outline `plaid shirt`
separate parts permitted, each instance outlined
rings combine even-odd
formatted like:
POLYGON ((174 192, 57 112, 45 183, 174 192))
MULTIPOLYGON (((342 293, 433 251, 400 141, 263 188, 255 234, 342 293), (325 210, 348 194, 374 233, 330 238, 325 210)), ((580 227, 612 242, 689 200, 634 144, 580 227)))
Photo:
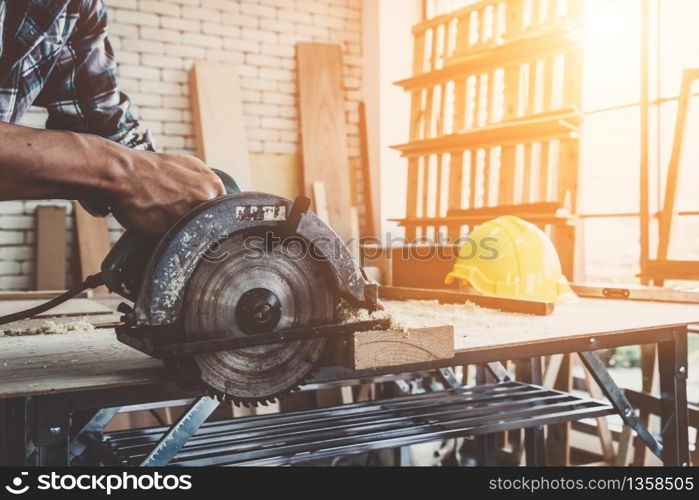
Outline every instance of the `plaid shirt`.
POLYGON ((149 134, 139 132, 139 124, 130 111, 130 100, 118 88, 115 59, 107 34, 106 10, 102 0, 0 0, 0 121, 13 123, 18 121, 31 105, 47 108, 49 117, 46 124, 47 129, 64 130, 98 135, 131 147, 152 149, 149 134))

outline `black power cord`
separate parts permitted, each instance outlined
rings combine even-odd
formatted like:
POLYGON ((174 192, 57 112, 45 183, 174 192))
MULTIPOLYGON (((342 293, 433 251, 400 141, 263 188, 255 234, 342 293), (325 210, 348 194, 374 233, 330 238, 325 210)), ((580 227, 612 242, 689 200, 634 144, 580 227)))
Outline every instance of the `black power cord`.
POLYGON ((0 317, 0 325, 6 324, 31 318, 50 310, 66 302, 87 289, 93 289, 103 285, 104 282, 101 273, 88 277, 85 281, 80 284, 75 286, 59 296, 46 302, 38 306, 27 310, 0 317))

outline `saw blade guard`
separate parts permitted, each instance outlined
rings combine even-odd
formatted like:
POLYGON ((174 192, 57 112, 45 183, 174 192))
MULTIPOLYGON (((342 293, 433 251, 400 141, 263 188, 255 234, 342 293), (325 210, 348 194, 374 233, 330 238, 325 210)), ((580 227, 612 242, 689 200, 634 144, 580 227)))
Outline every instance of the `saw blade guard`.
POLYGON ((176 324, 181 320, 185 290, 193 273, 203 259, 213 260, 230 258, 219 244, 237 233, 246 231, 255 232, 266 229, 283 237, 302 237, 318 258, 326 262, 334 278, 339 294, 351 304, 374 311, 378 305, 378 294, 377 285, 369 283, 347 246, 335 232, 308 209, 311 201, 306 198, 299 198, 295 202, 269 194, 248 192, 222 197, 205 203, 179 221, 163 238, 151 257, 136 302, 133 320, 134 326, 167 326, 176 324))

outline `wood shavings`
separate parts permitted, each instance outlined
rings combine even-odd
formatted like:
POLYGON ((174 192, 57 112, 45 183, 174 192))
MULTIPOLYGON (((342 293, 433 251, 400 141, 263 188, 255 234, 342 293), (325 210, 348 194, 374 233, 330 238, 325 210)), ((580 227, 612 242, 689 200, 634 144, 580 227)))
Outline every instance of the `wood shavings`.
POLYGON ((96 329, 93 324, 83 319, 75 321, 67 322, 57 322, 53 320, 46 320, 40 325, 36 327, 24 329, 12 329, 0 332, 2 336, 14 337, 40 335, 51 335, 75 333, 88 333, 92 332, 96 329))
POLYGON ((456 326, 466 324, 473 327, 487 328, 492 324, 493 316, 497 315, 504 319, 509 318, 514 322, 518 321, 521 316, 513 313, 507 313, 481 307, 469 302, 462 304, 441 304, 437 301, 410 300, 408 301, 386 301, 385 306, 390 312, 394 323, 411 328, 425 328, 449 325, 456 326))

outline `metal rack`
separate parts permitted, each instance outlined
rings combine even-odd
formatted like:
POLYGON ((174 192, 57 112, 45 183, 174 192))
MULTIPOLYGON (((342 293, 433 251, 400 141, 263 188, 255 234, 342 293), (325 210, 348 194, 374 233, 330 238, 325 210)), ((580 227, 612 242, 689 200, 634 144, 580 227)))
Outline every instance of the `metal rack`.
MULTIPOLYGON (((289 465, 389 448, 397 448, 430 441, 487 434, 514 429, 531 428, 611 414, 614 410, 611 405, 528 384, 507 381, 502 383, 443 391, 285 414, 229 420, 203 424, 169 463, 178 466, 272 465, 289 465)), ((94 460, 113 465, 163 465, 152 460, 153 452, 168 430, 164 427, 106 433, 87 432, 82 438, 94 460)))

